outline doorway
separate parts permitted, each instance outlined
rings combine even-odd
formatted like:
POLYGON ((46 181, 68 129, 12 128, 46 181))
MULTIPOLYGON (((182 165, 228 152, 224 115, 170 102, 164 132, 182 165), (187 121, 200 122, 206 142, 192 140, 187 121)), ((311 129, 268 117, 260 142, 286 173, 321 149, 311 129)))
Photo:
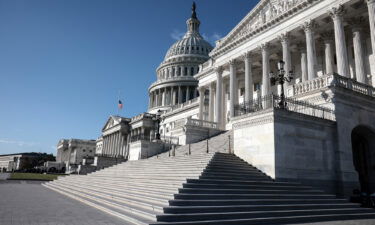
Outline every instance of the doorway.
POLYGON ((353 129, 351 136, 352 143, 353 161, 354 167, 357 172, 359 177, 360 189, 361 193, 371 194, 375 194, 375 133, 369 128, 365 126, 358 126, 353 129))

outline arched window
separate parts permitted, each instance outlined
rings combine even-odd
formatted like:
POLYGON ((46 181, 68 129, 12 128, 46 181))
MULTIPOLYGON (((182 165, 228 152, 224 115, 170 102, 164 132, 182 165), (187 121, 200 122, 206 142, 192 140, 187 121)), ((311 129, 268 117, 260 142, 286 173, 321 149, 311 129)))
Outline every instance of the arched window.
POLYGON ((186 76, 188 72, 188 68, 186 66, 184 69, 184 75, 186 76))
POLYGON ((191 76, 195 75, 194 74, 194 67, 191 67, 191 76))

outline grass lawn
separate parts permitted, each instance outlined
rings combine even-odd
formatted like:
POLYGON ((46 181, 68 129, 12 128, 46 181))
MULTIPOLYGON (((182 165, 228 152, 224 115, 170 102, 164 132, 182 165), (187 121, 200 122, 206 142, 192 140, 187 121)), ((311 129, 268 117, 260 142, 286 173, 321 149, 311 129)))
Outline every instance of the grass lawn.
POLYGON ((62 176, 60 175, 52 174, 48 174, 30 173, 12 173, 8 179, 21 180, 43 180, 50 181, 56 179, 57 179, 58 176, 62 176))

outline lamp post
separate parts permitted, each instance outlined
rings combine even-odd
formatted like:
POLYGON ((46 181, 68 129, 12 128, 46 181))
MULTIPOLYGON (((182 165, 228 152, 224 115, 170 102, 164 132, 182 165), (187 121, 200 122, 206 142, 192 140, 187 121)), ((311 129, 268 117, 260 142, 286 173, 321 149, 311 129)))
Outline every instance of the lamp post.
POLYGON ((272 86, 279 84, 281 85, 281 90, 279 106, 281 108, 285 108, 286 106, 284 88, 284 83, 287 82, 291 82, 291 81, 293 78, 293 73, 291 70, 287 75, 286 72, 284 69, 285 62, 281 60, 277 63, 278 69, 278 74, 274 75, 272 71, 271 70, 270 77, 270 82, 272 86))
POLYGON ((161 110, 158 110, 156 114, 157 130, 156 136, 156 140, 160 140, 160 126, 161 114, 161 110))

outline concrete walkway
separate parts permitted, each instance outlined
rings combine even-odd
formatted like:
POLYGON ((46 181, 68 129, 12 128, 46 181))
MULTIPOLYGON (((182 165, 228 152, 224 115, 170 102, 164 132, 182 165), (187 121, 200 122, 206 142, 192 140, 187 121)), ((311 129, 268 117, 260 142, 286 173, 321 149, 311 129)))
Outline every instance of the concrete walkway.
POLYGON ((40 182, 12 181, 0 181, 0 224, 3 225, 121 225, 128 225, 124 221, 86 205, 43 187, 40 182))
POLYGON ((6 180, 10 175, 10 173, 0 173, 0 180, 6 180))

